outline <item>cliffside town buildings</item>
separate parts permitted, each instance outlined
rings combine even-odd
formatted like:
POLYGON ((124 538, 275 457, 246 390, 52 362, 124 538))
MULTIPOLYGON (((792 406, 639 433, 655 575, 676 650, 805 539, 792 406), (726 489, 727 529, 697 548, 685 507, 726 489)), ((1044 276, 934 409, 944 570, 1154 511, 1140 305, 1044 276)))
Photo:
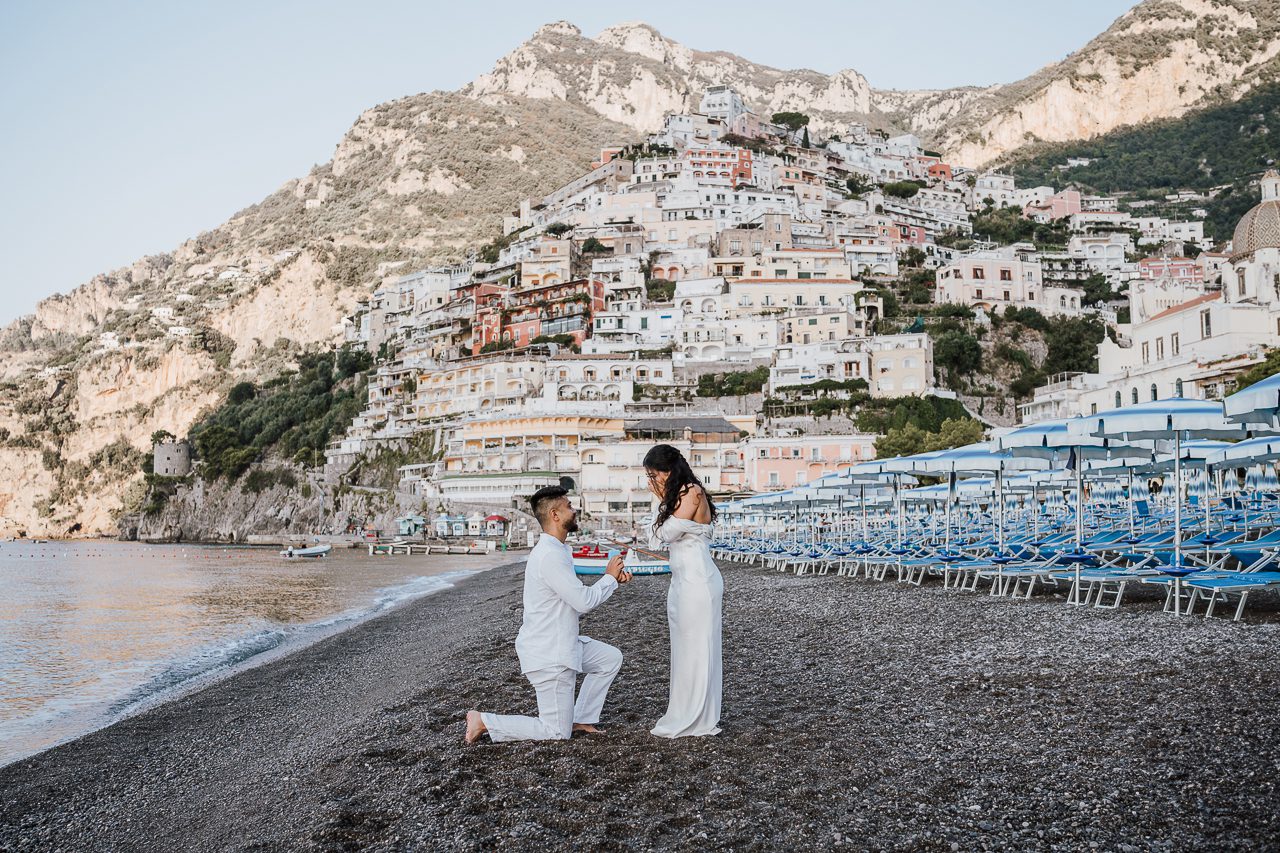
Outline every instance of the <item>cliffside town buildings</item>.
MULTIPOLYGON (((874 455, 874 435, 801 433, 764 418, 761 403, 699 397, 695 390, 703 374, 763 369, 768 377, 760 393, 773 398, 828 379, 882 397, 934 394, 933 344, 925 333, 885 334, 880 286, 895 280, 906 252, 937 270, 933 299, 994 312, 1031 307, 1050 317, 1100 311, 1085 304, 1081 282, 1096 274, 1129 289, 1131 322, 1118 327, 1120 343, 1103 343, 1098 376, 1058 378, 1023 408, 1026 415, 1057 414, 1175 390, 1220 393, 1225 375, 1280 339, 1280 261, 1265 218, 1239 232, 1230 256, 1137 258, 1141 246, 1175 242, 1207 249, 1201 223, 1132 216, 1111 198, 1083 196, 1073 188, 1019 188, 1005 175, 965 173, 929 154, 911 134, 893 137, 856 125, 826 140, 813 140, 754 114, 738 93, 722 85, 706 91, 697 114, 672 115, 644 145, 605 149, 590 171, 539 198, 525 200, 503 223, 503 237, 464 263, 387 278, 347 323, 347 339, 381 356, 365 410, 326 454, 333 465, 345 465, 383 442, 427 436, 434 458, 402 469, 402 485, 429 500, 509 506, 514 498, 567 476, 582 491, 585 511, 604 524, 639 519, 651 506, 639 459, 656 440, 678 445, 713 491, 741 493, 793 487, 874 455), (964 252, 937 243, 941 236, 969 235, 974 212, 1009 205, 1036 222, 1068 224, 1072 236, 1064 251, 1040 252, 1031 244, 1000 246, 979 241, 964 252)), ((1277 180, 1266 179, 1263 208, 1275 201, 1277 180)))
POLYGON ((1099 345, 1098 372, 1061 377, 1037 391, 1033 400, 1020 407, 1025 420, 1090 413, 1109 408, 1172 396, 1215 399, 1235 391, 1235 376, 1263 359, 1268 348, 1280 346, 1280 175, 1269 170, 1260 181, 1261 202, 1244 215, 1235 229, 1229 254, 1203 252, 1195 259, 1177 256, 1145 259, 1139 263, 1139 275, 1129 281, 1128 296, 1130 322, 1116 325, 1116 340, 1106 339, 1099 345))

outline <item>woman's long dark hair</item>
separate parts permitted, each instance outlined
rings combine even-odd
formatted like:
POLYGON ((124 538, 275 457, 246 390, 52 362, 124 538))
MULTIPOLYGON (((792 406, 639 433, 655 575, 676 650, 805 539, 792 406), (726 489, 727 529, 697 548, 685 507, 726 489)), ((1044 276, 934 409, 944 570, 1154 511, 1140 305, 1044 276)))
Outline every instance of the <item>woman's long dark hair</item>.
POLYGON ((712 522, 716 521, 717 511, 705 487, 694 473, 686 460, 677 448, 667 444, 659 444, 650 449, 645 456, 642 464, 647 470, 668 473, 654 526, 659 527, 667 520, 672 517, 686 488, 695 487, 702 491, 710 513, 712 522))

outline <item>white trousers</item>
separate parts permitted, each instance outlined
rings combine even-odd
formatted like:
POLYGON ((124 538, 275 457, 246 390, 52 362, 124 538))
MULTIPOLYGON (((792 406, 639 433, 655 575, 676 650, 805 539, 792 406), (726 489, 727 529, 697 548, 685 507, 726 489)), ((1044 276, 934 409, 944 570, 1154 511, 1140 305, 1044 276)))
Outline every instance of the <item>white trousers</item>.
POLYGON ((578 672, 564 666, 532 671, 525 674, 536 691, 539 717, 482 713, 482 718, 492 742, 528 740, 570 739, 574 723, 593 724, 598 722, 609 687, 619 671, 622 661, 622 653, 611 645, 585 637, 580 637, 582 648, 582 671, 585 676, 575 704, 574 689, 578 672))

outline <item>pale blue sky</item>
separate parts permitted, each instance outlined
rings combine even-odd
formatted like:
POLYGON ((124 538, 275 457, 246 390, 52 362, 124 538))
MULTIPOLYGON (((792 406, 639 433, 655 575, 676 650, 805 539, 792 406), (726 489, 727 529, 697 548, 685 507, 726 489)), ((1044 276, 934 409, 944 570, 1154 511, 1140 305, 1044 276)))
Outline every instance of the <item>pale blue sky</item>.
POLYGON ((456 88, 476 77, 545 22, 567 18, 591 36, 608 25, 639 19, 695 49, 732 51, 754 61, 784 68, 859 69, 876 88, 918 88, 1014 81, 1082 46, 1132 5, 1128 0, 897 0, 813 0, 788 13, 776 3, 731 5, 648 0, 633 5, 595 2, 457 2, 256 0, 97 2, 0 0, 0 324, 32 310, 38 298, 72 289, 95 275, 172 248, 330 158, 333 147, 361 110, 380 102, 421 91, 456 88))

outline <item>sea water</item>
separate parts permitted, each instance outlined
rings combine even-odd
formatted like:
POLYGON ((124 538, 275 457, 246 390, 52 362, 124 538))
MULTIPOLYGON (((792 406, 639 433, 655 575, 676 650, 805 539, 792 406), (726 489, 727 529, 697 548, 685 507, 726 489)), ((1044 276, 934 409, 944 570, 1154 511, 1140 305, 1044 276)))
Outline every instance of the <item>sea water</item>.
POLYGON ((406 599, 443 589, 492 558, 369 556, 365 550, 336 549, 322 559, 285 559, 274 549, 209 546, 164 546, 114 542, 38 543, 0 541, 0 766, 96 729, 191 686, 216 678, 268 653, 280 653, 333 632, 406 599))

